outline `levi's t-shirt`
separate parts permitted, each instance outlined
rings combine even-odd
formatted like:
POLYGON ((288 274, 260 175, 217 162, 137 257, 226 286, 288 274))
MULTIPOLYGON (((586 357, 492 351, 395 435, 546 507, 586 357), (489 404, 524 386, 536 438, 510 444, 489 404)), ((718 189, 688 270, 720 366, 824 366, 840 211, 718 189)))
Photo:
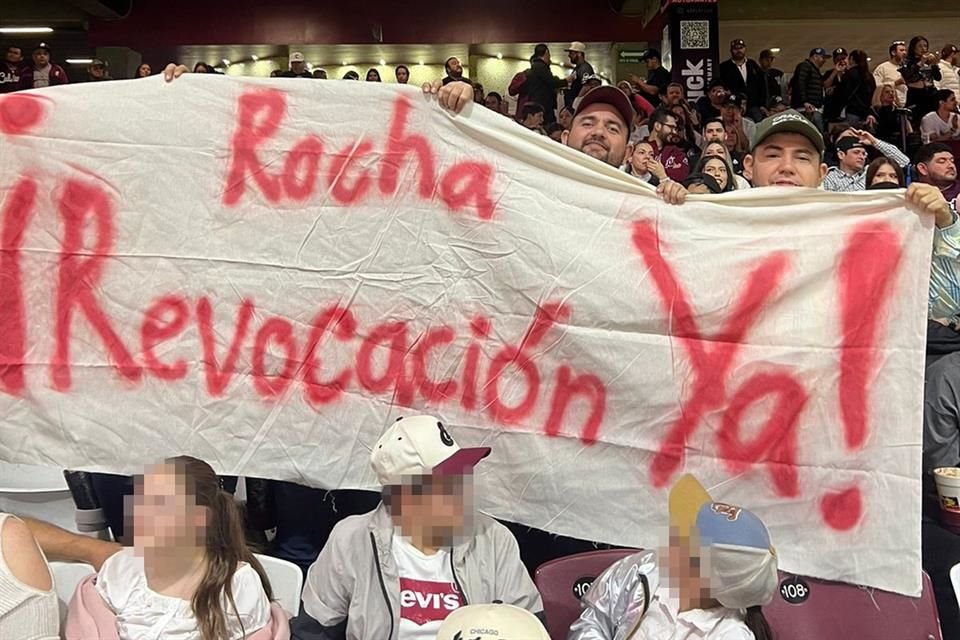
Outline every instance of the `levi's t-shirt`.
POLYGON ((396 533, 393 538, 392 551, 398 570, 400 586, 400 603, 399 640, 434 640, 444 619, 453 611, 462 606, 462 598, 455 583, 448 550, 440 550, 432 555, 424 554, 396 533))

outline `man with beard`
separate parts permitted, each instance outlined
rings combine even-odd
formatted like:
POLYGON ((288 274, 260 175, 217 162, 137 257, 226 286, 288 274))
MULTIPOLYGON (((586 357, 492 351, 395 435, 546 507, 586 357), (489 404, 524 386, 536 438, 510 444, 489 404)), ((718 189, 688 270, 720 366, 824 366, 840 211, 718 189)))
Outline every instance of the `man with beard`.
POLYGON ((668 177, 673 181, 681 182, 688 177, 690 170, 689 158, 686 153, 679 145, 680 141, 678 118, 668 110, 661 108, 656 111, 651 118, 651 127, 648 141, 654 149, 654 158, 662 164, 668 177))

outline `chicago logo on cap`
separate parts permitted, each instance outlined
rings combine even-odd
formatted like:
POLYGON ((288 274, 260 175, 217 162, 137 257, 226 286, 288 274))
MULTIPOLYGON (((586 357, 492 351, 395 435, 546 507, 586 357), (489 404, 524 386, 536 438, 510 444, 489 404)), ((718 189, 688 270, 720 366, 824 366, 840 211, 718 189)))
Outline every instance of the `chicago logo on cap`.
POLYGON ((738 519, 742 508, 724 503, 714 502, 711 506, 711 510, 715 513, 726 517, 728 521, 735 521, 738 519))

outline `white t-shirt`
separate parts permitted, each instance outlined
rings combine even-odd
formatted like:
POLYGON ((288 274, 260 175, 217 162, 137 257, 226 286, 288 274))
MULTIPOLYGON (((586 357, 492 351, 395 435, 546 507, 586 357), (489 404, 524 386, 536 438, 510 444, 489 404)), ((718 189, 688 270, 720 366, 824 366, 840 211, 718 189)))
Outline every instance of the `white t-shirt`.
POLYGON ((955 114, 951 114, 949 118, 945 123, 935 111, 925 115, 922 119, 920 127, 924 144, 936 136, 949 135, 956 138, 958 133, 952 128, 953 122, 959 117, 955 114))
MULTIPOLYGON (((107 559, 97 576, 96 589, 109 607, 116 613, 118 634, 121 640, 200 640, 200 634, 189 601, 156 593, 147 586, 142 557, 135 555, 133 548, 126 548, 107 559)), ((270 603, 264 591, 258 574, 249 564, 241 563, 234 575, 232 582, 233 595, 239 614, 239 620, 229 602, 224 598, 222 602, 230 640, 238 640, 266 626, 270 620, 270 603)))
POLYGON ((42 69, 38 69, 34 68, 33 79, 33 88, 43 88, 49 86, 49 78, 51 67, 49 64, 42 69))
POLYGON ((453 611, 462 606, 462 598, 455 583, 448 550, 441 550, 432 556, 425 555, 396 533, 393 537, 392 552, 398 568, 401 608, 399 626, 399 640, 434 640, 444 619, 453 611))

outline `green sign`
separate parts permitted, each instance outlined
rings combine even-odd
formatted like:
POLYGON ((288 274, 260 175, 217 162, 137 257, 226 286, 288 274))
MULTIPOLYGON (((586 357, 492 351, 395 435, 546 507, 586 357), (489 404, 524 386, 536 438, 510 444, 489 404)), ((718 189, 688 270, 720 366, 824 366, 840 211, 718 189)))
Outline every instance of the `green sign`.
POLYGON ((646 51, 646 49, 637 51, 633 50, 623 50, 619 52, 618 57, 620 63, 637 63, 641 62, 646 51))

